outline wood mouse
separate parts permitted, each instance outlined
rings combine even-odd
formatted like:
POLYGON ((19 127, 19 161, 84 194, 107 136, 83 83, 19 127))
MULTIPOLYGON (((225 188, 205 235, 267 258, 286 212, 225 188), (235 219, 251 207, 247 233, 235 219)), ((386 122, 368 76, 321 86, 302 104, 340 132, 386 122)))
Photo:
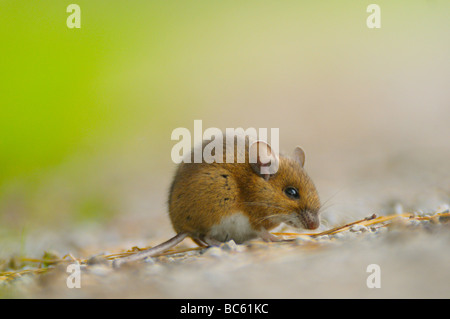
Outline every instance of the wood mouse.
MULTIPOLYGON (((212 246, 231 240, 240 243, 259 237, 265 241, 280 241, 278 237, 268 232, 282 223, 298 228, 315 229, 320 225, 319 213, 321 205, 315 185, 304 169, 305 155, 301 147, 296 147, 291 157, 277 154, 272 149, 269 144, 248 135, 233 135, 231 144, 225 141, 231 141, 229 136, 223 135, 223 163, 217 163, 202 159, 202 163, 194 163, 194 149, 187 156, 191 157, 190 164, 185 161, 179 164, 171 184, 168 198, 169 216, 177 235, 162 244, 130 256, 115 260, 113 266, 117 267, 124 263, 143 259, 160 253, 176 245, 189 235, 200 246, 212 246), (227 151, 234 155, 234 162, 226 161, 227 151), (256 154, 256 162, 252 163, 250 154, 256 154), (267 170, 268 164, 274 164, 275 170, 267 170), (237 145, 246 145, 243 149, 237 145)), ((205 141, 199 146, 203 152, 210 141, 205 141)))

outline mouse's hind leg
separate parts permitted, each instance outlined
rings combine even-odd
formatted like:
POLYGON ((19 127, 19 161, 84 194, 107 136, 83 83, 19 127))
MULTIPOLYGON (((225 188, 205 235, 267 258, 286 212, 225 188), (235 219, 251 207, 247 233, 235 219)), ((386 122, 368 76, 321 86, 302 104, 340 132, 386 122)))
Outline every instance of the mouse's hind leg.
POLYGON ((192 237, 192 240, 200 247, 204 248, 209 246, 205 241, 199 238, 196 238, 192 237))

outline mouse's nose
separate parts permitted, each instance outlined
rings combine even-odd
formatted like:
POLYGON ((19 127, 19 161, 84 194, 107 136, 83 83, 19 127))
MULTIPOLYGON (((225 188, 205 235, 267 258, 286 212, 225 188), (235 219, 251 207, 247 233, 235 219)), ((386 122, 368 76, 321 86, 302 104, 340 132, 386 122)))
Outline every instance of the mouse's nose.
POLYGON ((318 219, 316 220, 311 220, 307 221, 307 229, 313 230, 318 228, 320 224, 319 220, 318 219))
POLYGON ((311 230, 317 229, 320 225, 320 220, 318 214, 313 212, 307 211, 303 216, 303 223, 305 228, 311 230))

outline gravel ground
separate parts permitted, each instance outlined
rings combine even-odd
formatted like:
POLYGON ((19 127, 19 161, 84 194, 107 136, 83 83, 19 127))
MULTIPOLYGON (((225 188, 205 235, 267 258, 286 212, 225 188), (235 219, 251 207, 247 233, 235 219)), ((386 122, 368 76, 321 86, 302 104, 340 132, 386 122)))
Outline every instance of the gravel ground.
MULTIPOLYGON (((275 243, 265 243, 257 239, 243 245, 238 245, 231 241, 223 244, 219 247, 213 247, 146 259, 144 262, 118 269, 112 269, 110 260, 94 255, 81 265, 81 288, 68 289, 67 284, 67 264, 62 263, 46 274, 22 276, 8 283, 8 296, 51 298, 213 298, 450 298, 450 275, 447 268, 450 263, 450 224, 447 217, 431 218, 425 215, 425 220, 411 219, 399 216, 391 221, 367 226, 356 224, 343 231, 334 234, 317 236, 298 235, 294 241, 275 243), (380 288, 369 288, 367 284, 369 275, 368 266, 374 264, 380 267, 380 288)), ((448 213, 448 206, 440 206, 438 213, 448 213)), ((187 248, 190 244, 182 244, 178 249, 187 248)))

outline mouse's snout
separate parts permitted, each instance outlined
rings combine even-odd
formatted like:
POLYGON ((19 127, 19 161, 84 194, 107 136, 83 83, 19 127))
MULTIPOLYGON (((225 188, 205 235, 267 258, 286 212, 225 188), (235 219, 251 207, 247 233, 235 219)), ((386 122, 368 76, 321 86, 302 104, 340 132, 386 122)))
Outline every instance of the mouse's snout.
POLYGON ((312 230, 317 229, 320 225, 320 224, 319 220, 308 220, 306 223, 305 228, 308 229, 312 230))
POLYGON ((304 228, 307 229, 312 230, 317 229, 320 225, 320 220, 319 215, 317 212, 311 211, 304 211, 303 213, 302 211, 301 217, 302 223, 304 228))
POLYGON ((306 229, 311 230, 317 229, 320 225, 320 222, 319 213, 315 211, 307 210, 301 210, 300 212, 296 212, 289 215, 288 215, 286 220, 284 221, 289 225, 298 228, 306 229))

